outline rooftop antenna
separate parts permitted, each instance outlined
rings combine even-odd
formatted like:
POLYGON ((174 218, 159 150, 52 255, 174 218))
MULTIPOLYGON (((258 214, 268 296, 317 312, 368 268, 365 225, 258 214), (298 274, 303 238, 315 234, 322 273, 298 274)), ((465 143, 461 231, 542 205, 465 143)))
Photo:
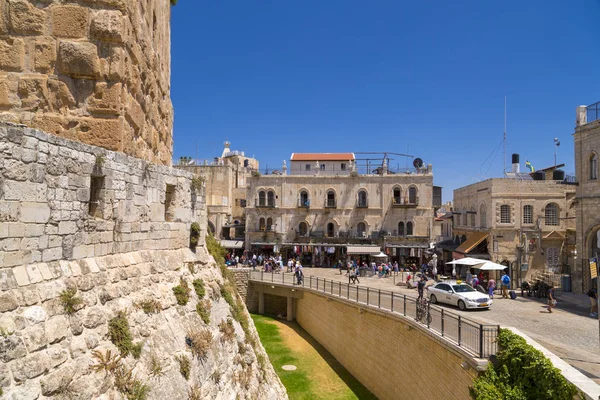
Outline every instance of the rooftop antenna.
POLYGON ((504 108, 504 125, 503 146, 503 153, 504 151, 503 157, 504 167, 503 172, 503 176, 506 176, 506 136, 507 114, 507 102, 506 97, 505 95, 504 108))

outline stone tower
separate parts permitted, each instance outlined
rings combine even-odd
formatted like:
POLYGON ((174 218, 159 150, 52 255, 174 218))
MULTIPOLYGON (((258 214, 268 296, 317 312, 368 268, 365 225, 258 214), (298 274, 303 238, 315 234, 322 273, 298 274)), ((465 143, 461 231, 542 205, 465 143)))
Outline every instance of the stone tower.
POLYGON ((56 135, 127 154, 159 164, 171 165, 173 113, 170 93, 170 0, 83 0, 68 2, 57 0, 0 0, 0 120, 21 123, 56 135))

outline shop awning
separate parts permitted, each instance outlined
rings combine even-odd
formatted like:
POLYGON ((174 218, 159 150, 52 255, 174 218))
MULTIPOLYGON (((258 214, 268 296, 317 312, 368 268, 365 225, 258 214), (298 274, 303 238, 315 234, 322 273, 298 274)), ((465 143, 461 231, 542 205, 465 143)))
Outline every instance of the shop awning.
POLYGON ((428 244, 422 243, 413 243, 411 244, 386 244, 387 249, 388 248, 415 248, 428 249, 430 246, 428 244))
POLYGON ((232 249, 242 249, 243 247, 243 241, 233 240, 220 240, 220 245, 225 248, 232 249))
POLYGON ((545 239, 551 239, 564 240, 565 238, 565 236, 560 233, 556 231, 551 231, 551 232, 547 234, 542 238, 545 239))
POLYGON ((363 255, 367 254, 376 255, 380 253, 380 248, 377 244, 376 246, 347 246, 347 254, 356 254, 363 255))
POLYGON ((488 237, 489 233, 487 232, 473 232, 468 236, 466 241, 462 243, 459 247, 456 248, 455 252, 466 254, 473 250, 477 246, 484 241, 488 237))

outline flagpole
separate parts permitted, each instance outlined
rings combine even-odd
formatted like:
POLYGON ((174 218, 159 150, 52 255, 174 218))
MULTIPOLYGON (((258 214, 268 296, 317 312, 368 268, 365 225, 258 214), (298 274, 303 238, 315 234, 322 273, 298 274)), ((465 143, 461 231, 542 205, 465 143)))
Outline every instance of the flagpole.
POLYGON ((507 103, 506 97, 505 95, 504 104, 504 126, 503 145, 503 151, 504 153, 503 158, 504 164, 503 177, 507 176, 506 175, 506 123, 507 119, 506 115, 507 103))

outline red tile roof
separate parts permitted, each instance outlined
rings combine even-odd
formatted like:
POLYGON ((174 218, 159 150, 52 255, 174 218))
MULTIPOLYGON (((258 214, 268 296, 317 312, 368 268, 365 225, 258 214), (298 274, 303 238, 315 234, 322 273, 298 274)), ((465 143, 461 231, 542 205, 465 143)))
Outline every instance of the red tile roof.
POLYGON ((291 161, 349 161, 355 159, 354 153, 292 153, 291 157, 291 161))

